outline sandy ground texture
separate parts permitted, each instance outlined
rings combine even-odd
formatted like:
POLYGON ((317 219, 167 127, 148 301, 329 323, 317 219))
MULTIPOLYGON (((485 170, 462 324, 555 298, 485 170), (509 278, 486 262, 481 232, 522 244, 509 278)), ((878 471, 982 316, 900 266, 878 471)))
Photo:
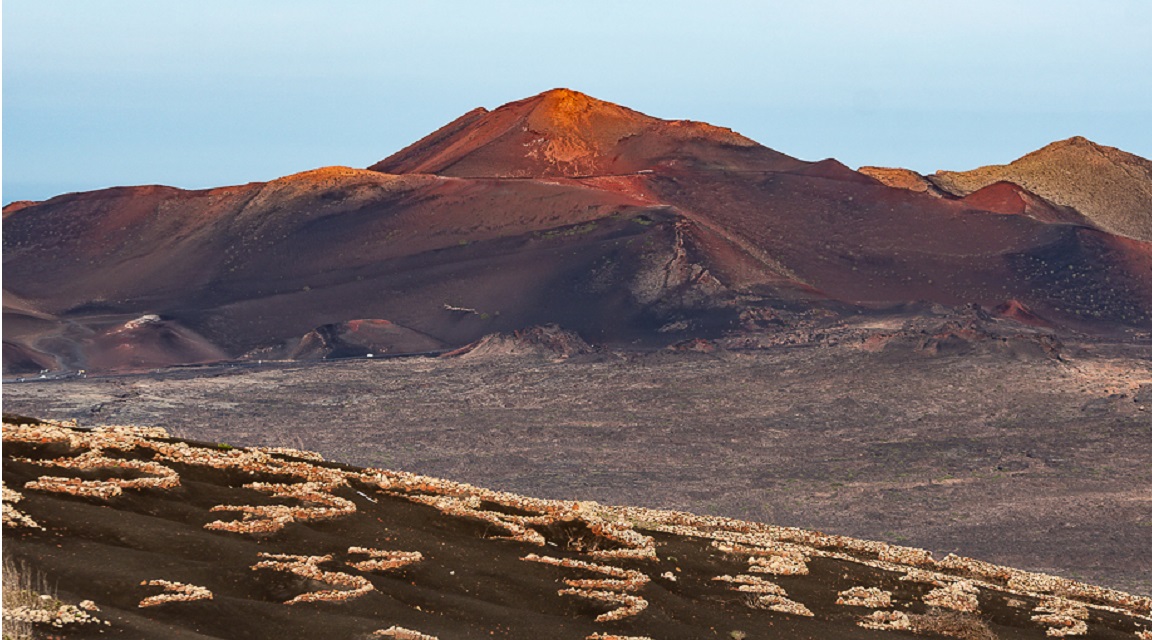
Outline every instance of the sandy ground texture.
POLYGON ((346 462, 423 473, 544 498, 593 500, 742 518, 922 547, 1093 582, 1142 594, 1152 591, 1152 367, 1146 353, 1125 347, 1091 346, 1063 359, 990 353, 949 356, 826 348, 775 349, 756 352, 597 354, 556 361, 540 358, 412 359, 177 371, 154 375, 4 385, 4 411, 97 424, 154 424, 188 438, 243 445, 295 446, 346 462))

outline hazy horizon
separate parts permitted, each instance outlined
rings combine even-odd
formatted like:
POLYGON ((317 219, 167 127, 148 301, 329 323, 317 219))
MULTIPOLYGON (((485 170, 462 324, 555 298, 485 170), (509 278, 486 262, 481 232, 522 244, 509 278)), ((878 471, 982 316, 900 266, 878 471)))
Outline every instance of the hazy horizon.
POLYGON ((672 2, 651 6, 602 2, 543 8, 528 2, 318 3, 262 0, 152 3, 136 0, 83 4, 54 1, 11 0, 3 5, 3 202, 43 199, 59 193, 121 185, 156 184, 200 188, 265 180, 325 165, 369 166, 477 106, 493 108, 561 85, 662 118, 686 118, 731 128, 776 150, 810 161, 832 156, 849 165, 903 166, 923 172, 1004 163, 1056 140, 1078 135, 1149 158, 1152 150, 1152 4, 1130 0, 1086 4, 1068 1, 932 3, 891 0, 864 5, 838 0, 794 4, 721 2, 705 9, 691 2, 672 2))

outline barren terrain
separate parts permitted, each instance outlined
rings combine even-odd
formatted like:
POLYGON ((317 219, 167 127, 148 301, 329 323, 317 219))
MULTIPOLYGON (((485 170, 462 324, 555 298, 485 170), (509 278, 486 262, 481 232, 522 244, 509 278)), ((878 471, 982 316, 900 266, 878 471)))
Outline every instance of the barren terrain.
MULTIPOLYGON (((487 334, 556 323, 599 344, 662 346, 683 339, 714 339, 745 327, 745 319, 796 304, 866 313, 905 304, 1020 306, 1046 326, 1117 340, 1152 331, 1152 245, 1143 234, 1117 234, 1076 200, 1046 198, 1017 183, 980 184, 955 195, 916 187, 916 176, 892 171, 857 173, 833 159, 803 162, 718 126, 652 117, 564 88, 487 110, 475 110, 365 170, 329 166, 265 182, 192 191, 160 186, 119 187, 9 206, 4 214, 4 373, 18 375, 41 371, 129 372, 231 360, 303 359, 458 348, 487 334)), ((1126 203, 1113 213, 1146 225, 1151 207, 1146 180, 1061 180, 1061 193, 1090 192, 1088 202, 1126 203)), ((1060 175, 1098 176, 1100 156, 1086 140, 1040 164, 1060 175)), ((1128 154, 1133 167, 1152 166, 1128 154)))
POLYGON ((1144 240, 1152 239, 1152 218, 1149 214, 1149 201, 1152 196, 1152 164, 1148 160, 1112 147, 1103 146, 1079 136, 1055 142, 1005 165, 990 165, 967 171, 938 171, 927 178, 936 188, 957 195, 966 195, 999 181, 1009 181, 1053 202, 1073 207, 1099 227, 1114 233, 1144 240))
POLYGON ((1147 640, 1152 634, 1152 598, 958 556, 935 558, 923 549, 725 518, 576 501, 542 500, 414 474, 326 462, 313 453, 285 448, 246 448, 177 439, 154 427, 99 427, 88 429, 15 417, 4 423, 5 636, 34 637, 29 626, 58 638, 385 638, 420 640, 487 638, 601 640, 779 637, 831 640, 906 636, 984 640, 1082 636, 1102 640, 1147 640))
POLYGON ((1057 358, 996 352, 948 355, 819 347, 776 348, 755 352, 590 354, 559 362, 537 357, 421 358, 178 370, 155 374, 4 385, 4 411, 80 420, 81 424, 159 424, 184 437, 241 445, 286 445, 318 451, 335 460, 422 473, 545 498, 593 500, 730 516, 912 545, 1085 580, 1138 593, 1152 594, 1152 449, 1152 362, 1146 349, 1122 345, 1082 345, 1057 358))

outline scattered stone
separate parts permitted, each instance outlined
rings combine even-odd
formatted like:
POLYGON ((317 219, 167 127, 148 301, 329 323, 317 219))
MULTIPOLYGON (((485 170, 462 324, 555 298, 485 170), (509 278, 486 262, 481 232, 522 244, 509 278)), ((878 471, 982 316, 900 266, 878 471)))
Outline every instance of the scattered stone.
POLYGON ((212 592, 203 587, 164 580, 151 580, 140 583, 144 586, 159 586, 164 588, 165 593, 145 598, 137 605, 141 608, 145 608, 173 602, 187 602, 213 599, 212 592))
POLYGON ((853 587, 839 593, 836 603, 838 605, 867 607, 877 609, 890 608, 892 604, 892 593, 878 588, 853 587))
POLYGON ((374 585, 365 578, 340 572, 323 571, 318 565, 332 560, 332 555, 316 556, 260 553, 259 556, 267 559, 252 566, 252 570, 267 569, 292 573, 301 577, 334 586, 346 588, 310 592, 302 594, 290 599, 283 604, 291 605, 306 602, 328 601, 337 602, 359 597, 375 589, 374 585))
POLYGON ((385 630, 378 630, 373 633, 373 636, 391 637, 400 640, 438 640, 437 637, 425 634, 412 630, 396 626, 393 626, 385 630))
POLYGON ((912 629, 912 625, 908 615, 900 611, 876 611, 861 619, 857 624, 862 627, 869 629, 880 630, 903 630, 908 631, 912 629))

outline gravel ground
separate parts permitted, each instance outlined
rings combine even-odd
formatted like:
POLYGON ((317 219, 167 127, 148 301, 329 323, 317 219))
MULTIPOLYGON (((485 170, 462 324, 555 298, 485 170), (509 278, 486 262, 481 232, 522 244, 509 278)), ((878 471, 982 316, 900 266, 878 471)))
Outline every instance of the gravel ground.
POLYGON ((250 445, 282 445, 315 450, 334 460, 429 474, 534 496, 669 508, 750 519, 923 547, 1071 577, 1148 595, 1152 589, 1152 363, 1145 349, 1094 347, 1062 360, 991 352, 950 357, 821 347, 750 352, 599 354, 555 362, 539 357, 379 360, 168 371, 159 374, 4 385, 4 411, 54 418, 77 418, 82 423, 163 425, 183 437, 250 445))

